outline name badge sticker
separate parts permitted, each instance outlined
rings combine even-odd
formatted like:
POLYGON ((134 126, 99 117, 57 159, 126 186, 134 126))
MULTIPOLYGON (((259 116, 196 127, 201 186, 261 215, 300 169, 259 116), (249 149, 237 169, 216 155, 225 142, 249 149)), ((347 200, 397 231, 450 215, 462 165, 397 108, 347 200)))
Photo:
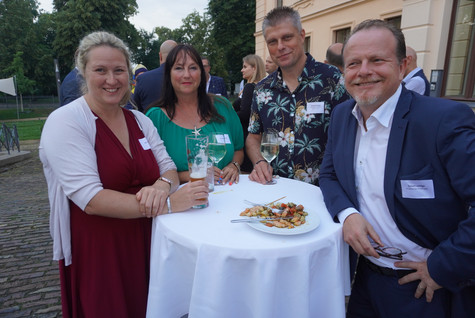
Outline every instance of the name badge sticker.
POLYGON ((230 138, 228 134, 224 134, 223 136, 224 138, 224 142, 227 144, 231 144, 231 142, 230 138))
POLYGON ((139 141, 141 145, 144 150, 148 150, 152 148, 151 147, 148 142, 148 141, 145 137, 141 139, 139 139, 139 141))
POLYGON ((307 114, 311 114, 324 113, 325 106, 324 108, 324 102, 308 102, 307 105, 306 110, 307 114))
POLYGON ((433 180, 401 180, 402 196, 403 198, 414 199, 434 199, 435 197, 434 189, 433 180))

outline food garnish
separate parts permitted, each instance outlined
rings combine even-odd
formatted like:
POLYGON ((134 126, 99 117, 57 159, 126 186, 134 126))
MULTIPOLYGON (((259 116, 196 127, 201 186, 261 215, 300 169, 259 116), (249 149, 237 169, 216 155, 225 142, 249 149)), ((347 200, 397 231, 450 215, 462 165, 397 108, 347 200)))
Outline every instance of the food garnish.
POLYGON ((240 216, 256 217, 261 218, 271 218, 276 220, 270 220, 260 221, 265 225, 270 227, 285 228, 293 228, 301 225, 306 222, 306 217, 308 213, 304 211, 304 207, 300 204, 298 205, 292 202, 284 203, 277 202, 268 206, 264 206, 260 205, 245 209, 244 211, 240 213, 240 216))

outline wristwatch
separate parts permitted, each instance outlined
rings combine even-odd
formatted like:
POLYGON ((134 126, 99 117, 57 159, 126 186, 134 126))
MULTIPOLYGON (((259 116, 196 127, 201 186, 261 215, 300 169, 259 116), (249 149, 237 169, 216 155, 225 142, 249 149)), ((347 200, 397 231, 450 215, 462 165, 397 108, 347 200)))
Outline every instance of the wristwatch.
POLYGON ((172 187, 172 181, 164 177, 159 177, 158 180, 168 183, 170 187, 171 190, 172 187))

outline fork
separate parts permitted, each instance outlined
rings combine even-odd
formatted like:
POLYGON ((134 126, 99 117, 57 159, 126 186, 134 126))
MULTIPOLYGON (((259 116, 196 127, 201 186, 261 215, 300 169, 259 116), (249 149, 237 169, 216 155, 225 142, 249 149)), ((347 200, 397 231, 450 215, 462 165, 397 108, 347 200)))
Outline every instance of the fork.
POLYGON ((272 212, 276 213, 280 213, 283 211, 281 210, 276 208, 272 208, 266 204, 261 204, 252 202, 248 200, 244 200, 244 202, 250 205, 255 206, 261 206, 269 208, 272 212))

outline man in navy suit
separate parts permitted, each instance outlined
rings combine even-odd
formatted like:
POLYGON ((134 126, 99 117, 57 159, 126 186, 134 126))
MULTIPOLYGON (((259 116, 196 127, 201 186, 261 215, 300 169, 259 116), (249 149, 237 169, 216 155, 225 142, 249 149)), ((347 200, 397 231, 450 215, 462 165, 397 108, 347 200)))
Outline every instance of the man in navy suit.
POLYGON ((60 89, 60 105, 63 106, 69 103, 82 96, 81 88, 81 84, 83 80, 83 78, 79 73, 78 69, 76 67, 68 73, 61 84, 60 89))
POLYGON ((168 54, 177 44, 174 40, 166 40, 161 44, 159 53, 160 63, 160 67, 146 72, 137 78, 134 95, 133 96, 133 102, 137 108, 139 110, 143 112, 148 108, 148 106, 159 99, 161 95, 163 77, 166 58, 168 54))
POLYGON ((356 257, 360 254, 348 307, 347 317, 455 317, 473 317, 475 313, 475 153, 475 115, 467 105, 448 100, 428 97, 410 91, 401 85, 406 65, 405 40, 400 30, 381 20, 367 20, 356 27, 343 48, 346 88, 354 99, 338 105, 332 113, 326 150, 320 172, 320 184, 326 205, 333 219, 343 224, 343 238, 352 248, 351 262, 354 268, 356 257))
POLYGON ((417 66, 417 55, 414 49, 406 45, 406 53, 407 65, 403 82, 406 88, 410 90, 414 91, 422 95, 430 96, 430 84, 423 71, 420 67, 417 66))
POLYGON ((202 60, 206 75, 207 83, 207 92, 210 93, 223 96, 227 98, 228 97, 227 92, 226 86, 224 81, 223 78, 216 76, 210 75, 210 71, 211 67, 209 61, 207 57, 202 57, 202 60))

